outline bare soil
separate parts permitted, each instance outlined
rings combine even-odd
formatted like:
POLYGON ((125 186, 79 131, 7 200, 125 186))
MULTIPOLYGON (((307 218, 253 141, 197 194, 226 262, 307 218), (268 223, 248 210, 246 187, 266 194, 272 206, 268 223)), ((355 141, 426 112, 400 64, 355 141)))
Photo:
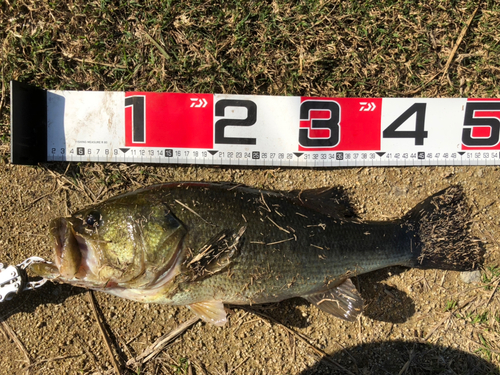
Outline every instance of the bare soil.
MULTIPOLYGON (((48 224, 52 218, 70 213, 95 201, 153 183, 173 181, 230 181, 264 188, 281 190, 314 188, 324 186, 341 186, 345 188, 359 216, 367 220, 385 220, 401 216, 424 198, 452 184, 460 184, 464 189, 474 217, 473 234, 484 242, 487 253, 483 283, 465 284, 457 271, 426 271, 393 267, 358 277, 355 282, 366 302, 364 315, 355 323, 345 322, 323 313, 302 299, 295 299, 276 304, 250 308, 230 307, 229 324, 221 328, 198 322, 155 358, 141 368, 131 365, 130 373, 163 374, 203 373, 216 374, 343 374, 350 372, 356 374, 439 374, 443 373, 474 374, 498 373, 498 320, 499 295, 493 291, 498 284, 487 267, 499 264, 498 236, 496 228, 499 223, 500 209, 496 193, 500 172, 499 167, 369 168, 327 170, 293 169, 236 169, 197 167, 174 167, 75 165, 14 166, 3 162, 0 166, 0 249, 4 264, 17 264, 29 256, 38 255, 51 260, 52 252, 47 234, 48 224), (299 335, 311 345, 300 340, 299 335)), ((0 313, 21 344, 11 341, 4 325, 0 339, 0 373, 64 374, 71 373, 113 373, 113 366, 93 314, 87 290, 49 283, 36 291, 27 292, 0 306, 0 313)), ((117 349, 113 355, 122 363, 140 354, 159 337, 193 317, 187 308, 158 305, 143 305, 100 293, 95 294, 112 343, 117 349)))
MULTIPOLYGON (((499 1, 490 0, 364 1, 314 0, 302 1, 202 0, 130 1, 108 0, 72 0, 68 1, 0 0, 0 263, 17 264, 30 256, 52 257, 47 231, 50 220, 121 192, 156 183, 175 181, 227 181, 276 190, 344 186, 360 218, 368 220, 386 220, 403 215, 421 200, 452 184, 462 185, 473 214, 472 234, 483 240, 487 256, 480 283, 465 284, 457 272, 411 270, 400 267, 383 270, 354 279, 366 302, 365 311, 359 322, 348 323, 327 315, 301 299, 247 309, 232 306, 228 325, 220 328, 197 322, 154 359, 141 366, 122 368, 122 373, 149 374, 457 374, 500 374, 499 277, 499 234, 498 167, 453 167, 318 169, 251 169, 198 167, 50 164, 34 167, 8 165, 10 134, 9 81, 13 79, 52 90, 141 91, 347 97, 500 97, 499 1)), ((115 371, 96 321, 87 290, 49 283, 37 291, 25 293, 0 306, 0 374, 106 374, 115 371)), ((104 294, 95 293, 113 349, 113 357, 123 364, 143 352, 154 340, 193 317, 187 308, 138 304, 104 294)))

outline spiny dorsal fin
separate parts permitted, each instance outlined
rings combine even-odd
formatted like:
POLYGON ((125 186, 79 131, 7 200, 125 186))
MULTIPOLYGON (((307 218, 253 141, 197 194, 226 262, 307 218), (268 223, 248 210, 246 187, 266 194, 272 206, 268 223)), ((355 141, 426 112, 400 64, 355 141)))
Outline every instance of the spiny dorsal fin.
POLYGON ((192 304, 188 306, 193 312, 203 320, 208 323, 218 326, 222 326, 227 322, 226 313, 223 303, 218 301, 211 301, 209 302, 201 302, 192 304))
POLYGON ((238 231, 228 230, 224 230, 220 232, 212 238, 191 258, 185 261, 185 265, 192 273, 191 281, 200 280, 224 269, 228 266, 239 248, 241 238, 246 229, 246 226, 242 226, 238 231))
POLYGON ((304 296, 305 299, 314 304, 323 311, 345 320, 350 321, 355 321, 358 315, 362 313, 363 309, 363 300, 359 293, 350 279, 346 279, 343 283, 334 288, 330 289, 325 292, 304 296))
POLYGON ((354 210, 351 205, 345 192, 344 189, 337 187, 323 187, 323 188, 300 190, 294 190, 289 193, 296 202, 297 203, 315 211, 343 220, 353 218, 355 215, 354 210))

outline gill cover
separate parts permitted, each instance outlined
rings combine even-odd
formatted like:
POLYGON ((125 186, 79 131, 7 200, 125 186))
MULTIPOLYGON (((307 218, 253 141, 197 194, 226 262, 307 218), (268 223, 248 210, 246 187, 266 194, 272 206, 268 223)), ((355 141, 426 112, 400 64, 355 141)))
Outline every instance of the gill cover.
POLYGON ((123 288, 152 288, 172 277, 172 272, 178 263, 183 239, 187 232, 184 226, 161 200, 144 194, 120 196, 77 212, 69 218, 56 219, 51 230, 54 241, 56 264, 60 272, 59 280, 94 289, 123 288))

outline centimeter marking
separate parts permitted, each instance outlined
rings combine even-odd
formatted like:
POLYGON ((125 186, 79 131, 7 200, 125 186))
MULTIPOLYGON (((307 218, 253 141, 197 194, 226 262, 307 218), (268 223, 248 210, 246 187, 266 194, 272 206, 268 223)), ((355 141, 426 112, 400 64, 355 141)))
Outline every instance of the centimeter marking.
POLYGON ((321 167, 463 165, 500 165, 500 99, 432 98, 324 98, 165 93, 52 91, 12 82, 11 91, 12 163, 29 164, 43 161, 116 162, 245 166, 321 167))
POLYGON ((67 152, 65 148, 52 148, 47 161, 100 162, 124 162, 162 164, 192 164, 242 166, 314 167, 335 167, 382 166, 419 166, 500 165, 500 155, 499 151, 491 152, 477 152, 427 153, 423 152, 413 153, 356 152, 340 152, 299 154, 295 153, 262 153, 255 151, 250 153, 218 151, 214 150, 206 151, 180 149, 178 150, 157 148, 153 149, 141 148, 131 149, 113 149, 98 147, 78 147, 67 152))

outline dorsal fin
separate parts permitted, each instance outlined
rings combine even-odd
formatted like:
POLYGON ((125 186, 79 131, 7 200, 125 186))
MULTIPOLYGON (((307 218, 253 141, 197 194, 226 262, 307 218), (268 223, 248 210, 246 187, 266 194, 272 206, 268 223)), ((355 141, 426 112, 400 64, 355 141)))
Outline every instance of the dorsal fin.
POLYGON ((337 187, 324 187, 320 188, 303 190, 294 190, 289 193, 291 197, 296 203, 315 211, 328 215, 333 218, 343 219, 342 220, 354 218, 355 213, 343 188, 337 187))
POLYGON ((345 320, 350 321, 355 321, 358 315, 362 313, 363 309, 363 300, 359 293, 350 279, 346 279, 345 281, 336 287, 323 292, 304 296, 302 297, 314 304, 323 311, 345 320))
POLYGON ((209 240, 193 257, 186 260, 184 264, 191 272, 191 281, 198 281, 217 272, 221 271, 227 267, 236 253, 240 246, 240 241, 242 236, 246 229, 246 226, 242 226, 239 230, 223 230, 209 240))

